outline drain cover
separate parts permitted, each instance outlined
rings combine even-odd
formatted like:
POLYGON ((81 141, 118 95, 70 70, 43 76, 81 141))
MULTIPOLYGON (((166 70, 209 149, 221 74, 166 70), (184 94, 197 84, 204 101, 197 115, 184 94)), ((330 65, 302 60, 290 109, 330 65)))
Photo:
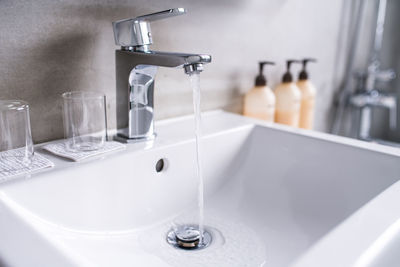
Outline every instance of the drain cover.
POLYGON ((212 239, 210 233, 205 230, 203 234, 202 242, 200 242, 200 232, 197 226, 191 225, 183 225, 176 228, 177 229, 172 229, 168 232, 167 237, 167 242, 173 246, 177 248, 194 250, 199 249, 205 248, 211 243, 212 239))

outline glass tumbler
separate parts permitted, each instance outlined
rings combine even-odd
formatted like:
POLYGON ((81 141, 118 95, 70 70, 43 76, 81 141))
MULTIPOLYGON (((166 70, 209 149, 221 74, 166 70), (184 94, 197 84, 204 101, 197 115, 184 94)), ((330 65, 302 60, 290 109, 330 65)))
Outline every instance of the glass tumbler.
POLYGON ((3 163, 8 162, 12 164, 11 162, 23 163, 24 165, 29 166, 32 160, 34 154, 34 150, 31 132, 29 109, 28 103, 20 100, 0 100, 0 159, 3 163))
POLYGON ((62 94, 63 102, 63 112, 64 132, 66 140, 66 149, 73 152, 84 151, 90 151, 97 150, 103 147, 107 137, 106 106, 106 100, 105 95, 97 92, 88 92, 74 91, 62 94))

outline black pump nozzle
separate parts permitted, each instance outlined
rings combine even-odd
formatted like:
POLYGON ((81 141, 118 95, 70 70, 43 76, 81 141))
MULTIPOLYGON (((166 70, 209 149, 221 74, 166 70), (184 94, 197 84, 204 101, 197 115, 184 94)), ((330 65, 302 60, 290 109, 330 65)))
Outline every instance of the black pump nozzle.
POLYGON ((306 70, 306 66, 308 62, 317 62, 317 60, 312 58, 307 58, 302 60, 303 67, 300 73, 299 72, 299 76, 298 79, 301 80, 307 80, 308 78, 308 74, 306 70))
POLYGON ((287 62, 287 70, 285 74, 283 75, 282 82, 287 83, 287 82, 291 82, 293 81, 293 77, 291 73, 290 72, 290 67, 292 63, 300 63, 300 61, 298 60, 289 60, 285 61, 287 62))
POLYGON ((275 65, 275 63, 274 62, 266 61, 262 61, 260 62, 259 63, 259 75, 256 77, 255 86, 265 86, 267 85, 267 81, 264 75, 263 74, 264 65, 275 65))

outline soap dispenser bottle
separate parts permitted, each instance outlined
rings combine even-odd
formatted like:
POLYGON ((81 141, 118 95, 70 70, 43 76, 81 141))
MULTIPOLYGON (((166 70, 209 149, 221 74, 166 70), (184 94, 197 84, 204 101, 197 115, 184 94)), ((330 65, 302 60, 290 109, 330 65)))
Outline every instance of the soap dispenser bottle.
POLYGON ((276 87, 275 91, 276 101, 275 122, 295 127, 298 127, 300 114, 301 93, 300 90, 293 81, 292 73, 291 75, 290 71, 290 67, 292 63, 300 63, 300 61, 294 60, 287 60, 287 70, 283 77, 282 82, 276 87))
POLYGON ((264 65, 273 65, 276 63, 267 61, 262 61, 264 62, 259 62, 259 74, 256 78, 255 82, 255 86, 245 95, 244 102, 244 115, 246 116, 264 120, 270 122, 274 122, 275 102, 275 96, 273 92, 267 85, 267 81, 263 73, 264 65))
POLYGON ((316 60, 311 58, 307 58, 302 60, 303 67, 299 75, 298 80, 296 84, 299 88, 302 96, 301 101, 300 117, 299 124, 300 128, 308 129, 312 129, 313 125, 314 115, 314 109, 315 103, 316 89, 309 79, 308 74, 306 70, 306 66, 308 62, 316 62, 316 60))

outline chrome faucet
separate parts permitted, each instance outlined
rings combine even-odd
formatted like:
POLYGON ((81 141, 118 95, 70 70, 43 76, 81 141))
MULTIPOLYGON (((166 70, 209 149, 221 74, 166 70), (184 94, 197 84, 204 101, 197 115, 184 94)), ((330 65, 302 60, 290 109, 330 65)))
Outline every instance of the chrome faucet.
POLYGON ((117 109, 116 113, 117 127, 117 136, 127 142, 152 140, 155 136, 154 129, 154 106, 153 101, 155 76, 158 67, 182 67, 187 75, 203 71, 203 64, 211 62, 211 55, 194 54, 159 52, 149 50, 149 45, 153 44, 150 26, 150 22, 153 21, 184 14, 187 12, 184 8, 175 8, 134 18, 126 19, 113 22, 114 37, 116 45, 122 48, 115 51, 116 61, 116 101, 117 109))
POLYGON ((372 109, 377 108, 383 108, 389 110, 389 126, 393 131, 397 126, 397 97, 393 94, 388 94, 376 89, 375 85, 377 81, 381 83, 387 83, 394 79, 396 76, 395 72, 391 69, 387 70, 380 70, 377 63, 373 63, 368 68, 367 74, 361 73, 358 74, 358 89, 349 99, 350 105, 357 111, 353 117, 354 122, 355 131, 355 137, 362 140, 371 140, 370 132, 372 123, 372 109))
POLYGON ((380 67, 380 55, 382 48, 386 12, 387 4, 387 0, 379 0, 378 3, 377 16, 373 46, 371 53, 371 57, 366 71, 356 74, 357 82, 357 89, 353 94, 349 95, 349 102, 351 109, 352 107, 353 118, 351 122, 352 126, 352 130, 354 137, 364 140, 371 141, 377 140, 371 136, 372 120, 373 111, 377 108, 389 110, 389 129, 394 130, 397 126, 397 99, 396 95, 388 93, 380 89, 378 85, 386 84, 396 78, 396 73, 391 69, 382 70, 380 67))

